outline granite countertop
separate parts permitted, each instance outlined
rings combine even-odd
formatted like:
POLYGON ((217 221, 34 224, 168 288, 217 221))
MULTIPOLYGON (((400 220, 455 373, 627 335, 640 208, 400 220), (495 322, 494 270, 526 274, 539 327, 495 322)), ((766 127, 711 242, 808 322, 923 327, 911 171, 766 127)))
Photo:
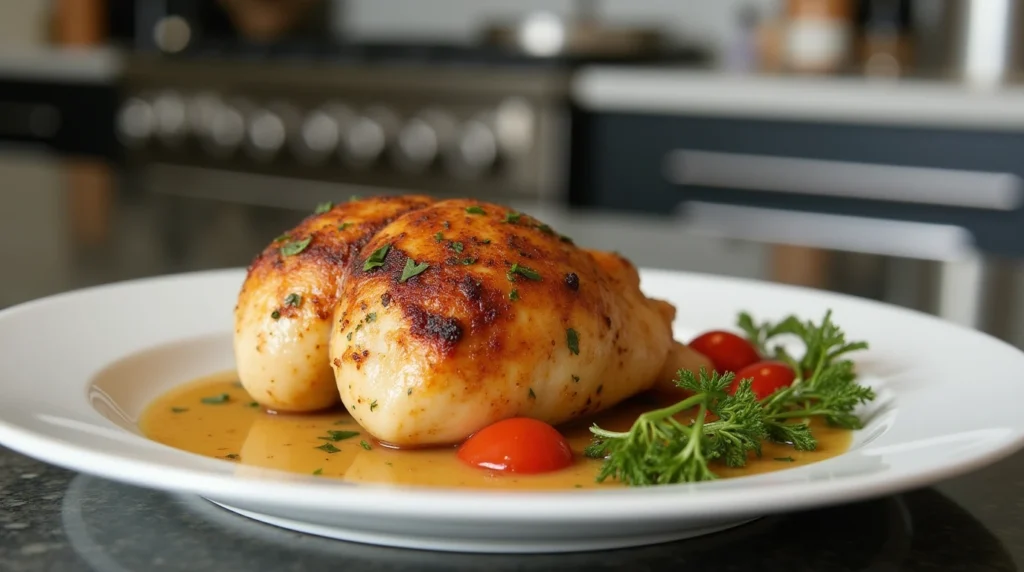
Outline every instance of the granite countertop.
MULTIPOLYGON (((1024 453, 973 473, 932 487, 861 503, 766 518, 726 532, 677 543, 609 552, 513 556, 449 554, 376 547, 306 536, 251 521, 197 498, 137 488, 49 466, 0 448, 0 572, 82 571, 205 571, 434 570, 661 570, 694 568, 733 571, 788 569, 793 572, 940 570, 1015 571, 1024 563, 1024 453)), ((109 224, 96 226, 79 221, 81 193, 97 193, 96 172, 82 189, 68 188, 68 181, 83 180, 82 172, 71 176, 52 162, 13 161, 0 156, 0 177, 7 185, 7 209, 0 209, 0 267, 11 269, 0 283, 0 306, 87 285, 156 274, 245 264, 256 246, 305 213, 221 204, 207 200, 153 196, 145 193, 118 194, 109 224)), ((593 218, 573 216, 574 232, 588 233, 610 243, 621 242, 625 255, 641 254, 659 241, 653 233, 673 231, 635 221, 593 218)), ((713 252, 694 269, 738 273, 748 252, 736 245, 713 252)), ((688 241, 668 244, 677 250, 712 248, 688 241)), ((666 252, 647 254, 670 261, 666 252)))

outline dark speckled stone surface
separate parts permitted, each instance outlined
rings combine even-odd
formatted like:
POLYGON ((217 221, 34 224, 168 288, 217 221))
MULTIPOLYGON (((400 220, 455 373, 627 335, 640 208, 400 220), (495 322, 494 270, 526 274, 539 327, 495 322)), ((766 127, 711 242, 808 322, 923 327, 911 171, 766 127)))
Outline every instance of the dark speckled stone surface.
POLYGON ((453 554, 376 547, 307 536, 254 522, 223 510, 203 500, 132 487, 47 466, 0 449, 0 568, 3 572, 82 571, 178 571, 197 572, 230 570, 311 572, 325 570, 392 571, 491 571, 710 570, 721 572, 783 569, 794 572, 913 571, 1016 571, 1024 551, 1020 512, 1024 498, 1020 493, 1022 456, 936 488, 861 503, 762 519, 736 529, 698 539, 634 549, 577 554, 516 556, 453 554))
MULTIPOLYGON (((767 518, 723 533, 687 541, 628 550, 563 555, 487 556, 427 552, 375 547, 306 536, 257 523, 225 511, 201 499, 130 487, 39 463, 0 447, 0 572, 171 571, 204 572, 409 571, 692 570, 720 572, 766 570, 797 572, 908 571, 1014 571, 1024 566, 1024 454, 934 487, 858 504, 767 518)), ((253 251, 303 215, 268 209, 245 211, 229 204, 141 196, 119 201, 108 228, 99 236, 36 232, 41 228, 66 228, 71 191, 64 187, 66 179, 52 163, 0 160, 0 178, 5 184, 5 209, 0 210, 0 268, 15 268, 0 280, 0 307, 52 293, 93 284, 157 274, 245 264, 253 251)), ((677 248, 647 229, 580 219, 569 232, 600 243, 622 244, 624 254, 638 256, 638 264, 650 264, 645 255, 669 261, 661 251, 651 254, 652 247, 677 248)), ((687 263, 687 269, 714 270, 711 266, 687 263)), ((740 256, 719 250, 715 257, 740 256)))

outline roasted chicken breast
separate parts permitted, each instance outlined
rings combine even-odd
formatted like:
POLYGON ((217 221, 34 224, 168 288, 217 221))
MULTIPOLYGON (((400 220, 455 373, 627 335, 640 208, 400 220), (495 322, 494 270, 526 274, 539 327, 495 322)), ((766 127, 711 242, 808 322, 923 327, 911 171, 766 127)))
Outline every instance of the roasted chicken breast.
POLYGON ((430 205, 434 200, 421 196, 375 198, 340 204, 307 218, 265 248, 250 265, 235 308, 234 352, 241 382, 253 399, 269 409, 296 412, 318 410, 337 404, 339 397, 328 357, 330 322, 349 261, 376 232, 401 214, 430 205))
POLYGON ((654 386, 673 345, 671 326, 675 311, 669 304, 646 298, 639 289, 639 274, 629 262, 616 254, 583 250, 536 219, 496 205, 464 200, 449 200, 402 215, 379 230, 364 247, 343 284, 331 333, 330 356, 342 402, 359 423, 377 439, 397 446, 412 447, 457 443, 489 424, 512 416, 527 416, 555 424, 602 410, 654 386))

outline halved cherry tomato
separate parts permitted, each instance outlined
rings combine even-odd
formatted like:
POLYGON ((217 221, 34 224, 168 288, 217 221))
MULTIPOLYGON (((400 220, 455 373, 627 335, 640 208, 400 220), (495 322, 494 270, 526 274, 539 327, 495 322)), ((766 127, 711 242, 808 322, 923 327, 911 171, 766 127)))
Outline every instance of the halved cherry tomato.
POLYGON ((752 379, 751 388, 758 400, 764 399, 779 389, 790 386, 795 378, 795 373, 788 365, 777 361, 762 361, 750 365, 737 372, 729 390, 730 394, 735 393, 739 386, 740 381, 744 379, 752 379))
POLYGON ((754 346, 748 341, 740 336, 726 331, 715 330, 704 333, 690 342, 689 346, 710 359, 718 373, 735 372, 762 359, 754 346))
POLYGON ((537 473, 555 471, 571 465, 573 459, 572 452, 566 439, 552 426, 539 420, 521 417, 503 420, 495 423, 470 436, 460 447, 457 454, 459 459, 471 465, 482 468, 519 473, 537 473))

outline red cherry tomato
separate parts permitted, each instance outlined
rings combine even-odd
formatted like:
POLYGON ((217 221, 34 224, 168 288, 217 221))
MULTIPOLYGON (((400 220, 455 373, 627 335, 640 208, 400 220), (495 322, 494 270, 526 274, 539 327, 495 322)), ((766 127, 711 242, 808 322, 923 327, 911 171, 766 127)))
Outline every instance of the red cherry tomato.
POLYGON ((552 426, 539 420, 521 417, 502 420, 487 427, 470 436, 458 449, 458 458, 468 464, 482 468, 519 473, 538 473, 554 471, 567 467, 573 462, 572 452, 566 439, 552 426))
POLYGON ((752 379, 751 389, 759 401, 781 388, 790 386, 795 378, 795 373, 788 365, 775 361, 763 361, 749 365, 737 372, 729 390, 731 395, 738 389, 740 381, 744 379, 752 379))
POLYGON ((754 346, 744 338, 730 332, 716 330, 704 333, 690 342, 689 346, 709 359, 719 373, 734 372, 760 360, 761 358, 754 346))

